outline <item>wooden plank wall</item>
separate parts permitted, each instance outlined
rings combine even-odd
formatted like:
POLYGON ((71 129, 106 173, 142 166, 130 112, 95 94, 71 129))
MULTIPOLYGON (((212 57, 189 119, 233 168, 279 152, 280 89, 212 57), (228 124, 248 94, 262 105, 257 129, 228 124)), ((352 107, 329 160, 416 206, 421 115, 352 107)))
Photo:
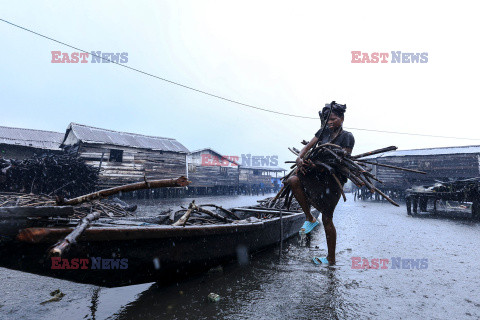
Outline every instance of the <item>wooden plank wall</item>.
POLYGON ((252 170, 240 170, 239 181, 240 184, 258 184, 262 183, 265 185, 271 185, 271 178, 273 178, 269 175, 254 175, 252 170))
POLYGON ((382 186, 390 188, 409 188, 414 185, 431 185, 435 183, 435 180, 446 181, 449 179, 464 179, 480 176, 479 165, 479 160, 480 154, 451 154, 447 155, 435 155, 413 156, 376 158, 378 162, 407 168, 415 169, 427 172, 426 175, 412 173, 381 167, 377 167, 377 177, 386 183, 382 186))
POLYGON ((209 166, 203 166, 199 165, 194 167, 194 171, 190 171, 188 177, 193 182, 189 185, 195 187, 204 187, 227 186, 231 186, 235 187, 238 186, 238 167, 231 167, 209 166))
POLYGON ((79 149, 79 156, 85 159, 86 163, 98 168, 103 152, 103 160, 101 166, 99 183, 101 188, 142 181, 145 174, 148 179, 164 179, 177 178, 182 175, 186 175, 186 163, 185 154, 172 152, 150 151, 142 149, 105 145, 86 144, 84 142, 79 149), (109 162, 110 149, 123 150, 123 162, 109 162))

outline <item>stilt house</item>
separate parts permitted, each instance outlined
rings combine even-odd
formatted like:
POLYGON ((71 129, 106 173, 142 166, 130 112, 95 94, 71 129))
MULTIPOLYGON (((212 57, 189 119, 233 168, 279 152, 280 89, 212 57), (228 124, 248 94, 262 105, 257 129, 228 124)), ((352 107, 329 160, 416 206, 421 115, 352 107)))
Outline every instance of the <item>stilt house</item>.
POLYGON ((67 149, 74 148, 80 157, 84 159, 87 164, 100 168, 100 184, 101 188, 142 181, 144 176, 148 179, 162 179, 177 178, 182 175, 187 176, 187 165, 186 158, 189 150, 175 139, 122 132, 71 123, 66 130, 61 147, 67 149))

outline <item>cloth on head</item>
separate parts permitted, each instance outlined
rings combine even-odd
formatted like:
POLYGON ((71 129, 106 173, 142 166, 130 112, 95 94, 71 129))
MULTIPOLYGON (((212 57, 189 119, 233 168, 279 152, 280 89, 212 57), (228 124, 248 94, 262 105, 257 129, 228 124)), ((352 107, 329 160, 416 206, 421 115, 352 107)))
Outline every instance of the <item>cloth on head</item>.
POLYGON ((346 112, 346 104, 339 104, 334 101, 333 100, 330 104, 326 104, 324 108, 322 110, 321 114, 324 118, 325 119, 327 118, 329 113, 330 113, 330 110, 336 115, 340 117, 343 117, 345 112, 346 112))

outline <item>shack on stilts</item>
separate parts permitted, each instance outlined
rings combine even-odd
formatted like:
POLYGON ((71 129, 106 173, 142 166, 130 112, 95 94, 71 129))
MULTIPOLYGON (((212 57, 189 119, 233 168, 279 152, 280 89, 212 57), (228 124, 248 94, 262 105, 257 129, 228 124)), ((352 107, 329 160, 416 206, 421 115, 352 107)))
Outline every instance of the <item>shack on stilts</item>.
MULTIPOLYGON (((99 169, 99 189, 106 188, 147 180, 168 179, 180 176, 187 176, 187 155, 189 150, 174 138, 157 137, 98 128, 79 124, 71 123, 66 130, 61 146, 65 150, 75 153, 88 164, 99 169)), ((184 190, 173 188, 152 190, 144 190, 122 195, 126 197, 151 198, 179 196, 184 190)))
POLYGON ((211 148, 205 148, 193 151, 187 156, 188 166, 188 177, 192 182, 188 189, 188 194, 197 195, 238 194, 239 178, 239 164, 230 157, 224 156, 211 148))

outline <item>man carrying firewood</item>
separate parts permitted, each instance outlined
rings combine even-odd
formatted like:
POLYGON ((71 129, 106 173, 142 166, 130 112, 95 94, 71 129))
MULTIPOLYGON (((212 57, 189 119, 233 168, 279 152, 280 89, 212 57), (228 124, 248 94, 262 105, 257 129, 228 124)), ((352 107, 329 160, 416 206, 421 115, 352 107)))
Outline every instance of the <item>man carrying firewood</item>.
POLYGON ((296 171, 287 181, 291 188, 293 194, 302 208, 306 216, 306 221, 299 232, 307 234, 312 231, 319 223, 315 217, 311 214, 310 209, 312 205, 322 213, 322 221, 324 225, 328 250, 328 257, 314 258, 315 263, 335 264, 336 230, 332 220, 334 210, 341 196, 342 192, 340 188, 348 179, 339 172, 332 173, 317 165, 310 160, 304 160, 305 156, 310 149, 318 145, 329 143, 337 145, 344 149, 346 153, 351 154, 355 141, 353 136, 350 132, 343 130, 344 114, 346 110, 346 105, 337 104, 334 100, 332 103, 326 105, 320 113, 319 111, 323 126, 300 152, 296 161, 297 167, 296 171), (340 184, 334 180, 338 177, 340 184))

